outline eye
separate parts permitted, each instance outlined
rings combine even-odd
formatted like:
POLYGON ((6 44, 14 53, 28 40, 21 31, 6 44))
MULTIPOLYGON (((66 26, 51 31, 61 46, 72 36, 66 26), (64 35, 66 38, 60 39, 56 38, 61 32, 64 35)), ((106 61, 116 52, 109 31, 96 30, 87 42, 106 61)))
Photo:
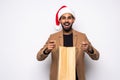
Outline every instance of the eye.
POLYGON ((72 16, 69 16, 68 19, 72 19, 72 16))
POLYGON ((62 16, 61 19, 66 19, 66 17, 62 16))

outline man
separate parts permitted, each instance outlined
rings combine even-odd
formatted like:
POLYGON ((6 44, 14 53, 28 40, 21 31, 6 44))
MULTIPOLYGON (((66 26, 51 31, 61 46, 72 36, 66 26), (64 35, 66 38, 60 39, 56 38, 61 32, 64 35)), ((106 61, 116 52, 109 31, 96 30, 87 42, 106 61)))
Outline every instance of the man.
POLYGON ((84 62, 84 56, 86 52, 93 60, 98 60, 99 56, 99 53, 98 52, 91 44, 84 33, 79 32, 73 29, 72 30, 72 26, 75 20, 75 17, 73 11, 66 6, 62 6, 58 11, 56 15, 56 25, 58 25, 58 27, 61 23, 62 29, 62 30, 56 33, 50 35, 50 36, 43 48, 41 49, 40 50, 37 55, 37 60, 42 61, 40 60, 44 60, 51 52, 52 58, 52 60, 50 72, 50 80, 57 80, 58 68, 58 62, 59 54, 58 56, 59 52, 59 46, 72 47, 74 46, 76 49, 76 80, 85 80, 84 62))

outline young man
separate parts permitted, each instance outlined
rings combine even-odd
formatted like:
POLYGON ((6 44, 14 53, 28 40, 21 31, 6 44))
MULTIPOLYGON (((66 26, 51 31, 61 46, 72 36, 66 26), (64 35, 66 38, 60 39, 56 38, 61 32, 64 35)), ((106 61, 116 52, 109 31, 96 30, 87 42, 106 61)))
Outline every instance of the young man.
POLYGON ((40 50, 37 55, 37 60, 42 61, 40 60, 44 60, 51 52, 52 56, 52 60, 50 72, 50 80, 57 80, 58 68, 59 54, 58 56, 59 52, 59 46, 69 47, 73 47, 73 45, 76 49, 76 80, 85 80, 84 63, 84 56, 86 52, 93 60, 98 60, 99 56, 99 53, 98 52, 91 44, 84 33, 79 32, 73 29, 72 28, 73 22, 74 24, 75 18, 74 13, 66 6, 62 6, 58 11, 56 15, 56 25, 60 25, 61 23, 62 29, 62 30, 56 33, 50 35, 50 36, 43 48, 41 49, 40 50))

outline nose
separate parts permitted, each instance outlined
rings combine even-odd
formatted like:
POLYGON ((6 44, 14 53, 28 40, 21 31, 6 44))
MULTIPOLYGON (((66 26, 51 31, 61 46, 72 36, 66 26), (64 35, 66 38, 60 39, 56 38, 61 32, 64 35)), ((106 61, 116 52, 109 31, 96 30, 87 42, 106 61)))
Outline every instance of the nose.
POLYGON ((68 22, 70 20, 67 18, 66 17, 65 22, 68 22))

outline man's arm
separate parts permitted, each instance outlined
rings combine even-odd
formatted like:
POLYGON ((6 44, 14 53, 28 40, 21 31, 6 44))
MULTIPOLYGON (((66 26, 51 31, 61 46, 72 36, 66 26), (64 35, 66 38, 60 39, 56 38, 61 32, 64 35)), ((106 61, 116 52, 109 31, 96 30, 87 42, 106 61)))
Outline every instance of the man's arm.
POLYGON ((47 45, 48 41, 47 41, 43 48, 41 48, 37 54, 37 60, 40 61, 44 60, 44 59, 49 55, 45 53, 46 51, 45 52, 47 45))
POLYGON ((81 46, 82 50, 86 52, 93 60, 98 60, 99 58, 99 53, 91 44, 87 38, 85 34, 85 41, 82 42, 81 46))
POLYGON ((98 60, 99 58, 99 53, 95 48, 91 46, 92 49, 87 51, 87 54, 94 60, 98 60))
POLYGON ((43 48, 37 53, 37 60, 40 61, 44 60, 55 47, 55 41, 51 39, 51 36, 50 36, 43 48))

